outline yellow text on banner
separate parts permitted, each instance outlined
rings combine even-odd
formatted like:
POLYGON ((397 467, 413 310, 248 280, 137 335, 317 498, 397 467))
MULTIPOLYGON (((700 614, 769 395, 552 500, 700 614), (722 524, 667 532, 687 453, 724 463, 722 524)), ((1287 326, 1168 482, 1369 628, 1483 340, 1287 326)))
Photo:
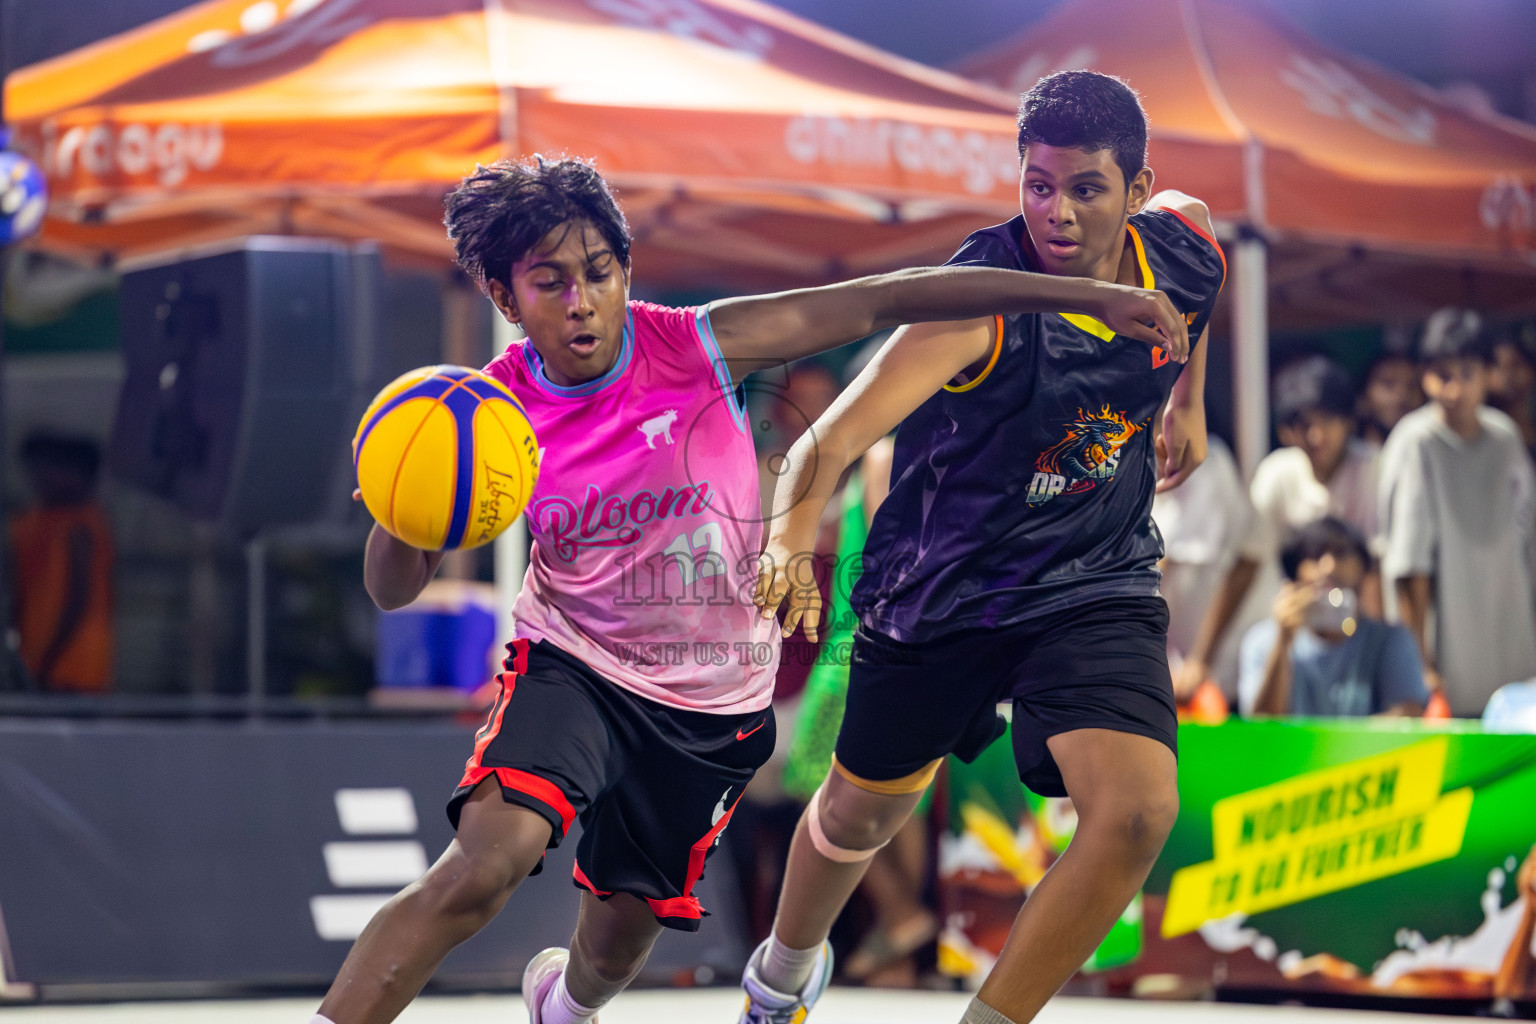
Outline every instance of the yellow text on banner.
POLYGON ((1295 903, 1454 857, 1460 850, 1473 800, 1471 788, 1440 795, 1448 742, 1442 736, 1392 752, 1309 773, 1218 801, 1212 808, 1214 860, 1180 869, 1173 875, 1161 930, 1166 938, 1193 931, 1205 922, 1237 913, 1250 914, 1295 903))

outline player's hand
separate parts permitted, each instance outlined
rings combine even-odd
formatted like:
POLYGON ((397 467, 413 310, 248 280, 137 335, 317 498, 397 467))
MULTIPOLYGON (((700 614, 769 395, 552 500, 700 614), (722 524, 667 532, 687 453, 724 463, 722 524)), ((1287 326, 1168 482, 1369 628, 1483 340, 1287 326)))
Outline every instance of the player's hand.
POLYGON ((813 545, 808 544, 791 547, 776 539, 771 539, 763 553, 759 556, 758 577, 753 599, 765 618, 773 618, 782 603, 785 609, 781 635, 786 638, 792 635, 797 625, 803 625, 806 639, 814 644, 817 640, 822 607, 821 595, 815 579, 813 545))
POLYGON ((1154 440, 1158 475, 1157 494, 1179 487, 1206 459, 1208 452, 1208 438, 1203 407, 1192 405, 1188 407, 1170 405, 1162 419, 1162 429, 1154 440))
POLYGON ((362 502, 362 493, 360 488, 354 488, 351 497, 354 502, 362 502))
POLYGON ((1118 334, 1136 339, 1165 350, 1173 361, 1181 363, 1188 361, 1190 350, 1188 324, 1164 292, 1104 282, 1100 282, 1095 303, 1098 307, 1092 315, 1118 334))

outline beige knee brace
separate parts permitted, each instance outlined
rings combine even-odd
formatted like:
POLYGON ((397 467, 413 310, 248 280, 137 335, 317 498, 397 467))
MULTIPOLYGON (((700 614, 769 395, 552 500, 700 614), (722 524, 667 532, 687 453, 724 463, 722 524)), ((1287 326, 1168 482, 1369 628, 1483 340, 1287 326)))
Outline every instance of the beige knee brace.
POLYGON ((824 786, 818 788, 809 802, 807 817, 808 827, 813 845, 819 854, 831 861, 846 864, 859 863, 872 857, 889 842, 889 838, 873 848, 861 850, 846 849, 831 842, 826 835, 821 824, 819 807, 824 786))

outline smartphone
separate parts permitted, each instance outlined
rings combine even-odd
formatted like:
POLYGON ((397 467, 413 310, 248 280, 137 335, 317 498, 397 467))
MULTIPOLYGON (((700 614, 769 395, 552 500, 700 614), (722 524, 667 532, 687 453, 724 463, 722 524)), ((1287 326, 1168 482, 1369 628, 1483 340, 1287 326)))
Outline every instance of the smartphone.
POLYGON ((1307 626, 1315 632, 1352 636, 1358 623, 1358 595, 1354 589, 1334 587, 1320 594, 1310 607, 1307 616, 1307 626))

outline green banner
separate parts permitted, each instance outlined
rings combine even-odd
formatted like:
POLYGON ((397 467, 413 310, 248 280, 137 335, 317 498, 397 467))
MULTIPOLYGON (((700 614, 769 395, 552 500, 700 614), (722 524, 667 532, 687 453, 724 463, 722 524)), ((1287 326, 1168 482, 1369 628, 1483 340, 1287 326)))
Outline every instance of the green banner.
MULTIPOLYGON (((1474 723, 1425 724, 1412 719, 1232 721, 1218 726, 1186 725, 1180 728, 1180 815, 1133 913, 1143 939, 1124 972, 1230 986, 1467 999, 1536 997, 1532 942, 1536 881, 1536 735, 1483 733, 1474 723)), ((1028 798, 1015 775, 1006 744, 999 743, 973 766, 950 764, 951 821, 941 868, 944 890, 975 922, 978 881, 987 877, 995 895, 1009 878, 1025 893, 1053 859, 1048 848, 1071 810, 1028 798)), ((948 962, 962 975, 986 961, 986 937, 967 934, 961 919, 952 918, 948 962)), ((1126 960, 1123 936, 1110 957, 1101 947, 1098 967, 1126 960)))

